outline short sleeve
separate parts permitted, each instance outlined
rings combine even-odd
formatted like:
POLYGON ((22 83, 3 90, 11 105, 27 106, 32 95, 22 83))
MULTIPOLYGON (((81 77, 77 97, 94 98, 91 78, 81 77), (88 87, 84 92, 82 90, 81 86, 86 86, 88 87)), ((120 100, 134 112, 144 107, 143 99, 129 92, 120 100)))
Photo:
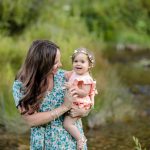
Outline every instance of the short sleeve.
POLYGON ((22 86, 22 82, 21 82, 17 80, 15 80, 13 84, 12 90, 15 103, 16 107, 18 106, 20 100, 22 99, 23 95, 21 91, 22 86))

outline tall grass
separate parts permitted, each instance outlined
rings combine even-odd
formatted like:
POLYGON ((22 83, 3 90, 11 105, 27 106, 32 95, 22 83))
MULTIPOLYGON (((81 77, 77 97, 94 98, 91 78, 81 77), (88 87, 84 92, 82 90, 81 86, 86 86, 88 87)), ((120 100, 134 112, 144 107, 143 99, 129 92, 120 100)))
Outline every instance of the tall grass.
POLYGON ((146 150, 146 148, 142 148, 141 143, 140 144, 139 139, 134 136, 133 135, 133 140, 135 144, 135 150, 146 150))

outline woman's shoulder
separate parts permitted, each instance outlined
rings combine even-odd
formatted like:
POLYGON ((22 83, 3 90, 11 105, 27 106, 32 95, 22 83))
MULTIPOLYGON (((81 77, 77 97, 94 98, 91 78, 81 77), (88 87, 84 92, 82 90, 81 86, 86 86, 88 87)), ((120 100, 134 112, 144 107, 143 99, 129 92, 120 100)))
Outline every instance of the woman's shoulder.
POLYGON ((58 81, 58 80, 62 81, 60 80, 65 80, 65 70, 61 69, 58 69, 58 70, 54 76, 54 79, 58 81))
POLYGON ((19 80, 18 79, 14 81, 13 85, 13 89, 17 89, 22 87, 23 85, 23 83, 19 80))
POLYGON ((19 105, 19 101, 22 99, 23 95, 22 91, 23 83, 21 81, 17 80, 15 80, 13 84, 12 90, 15 103, 16 107, 19 105))
POLYGON ((54 75, 57 76, 64 75, 65 71, 66 70, 60 69, 58 69, 57 73, 54 75))

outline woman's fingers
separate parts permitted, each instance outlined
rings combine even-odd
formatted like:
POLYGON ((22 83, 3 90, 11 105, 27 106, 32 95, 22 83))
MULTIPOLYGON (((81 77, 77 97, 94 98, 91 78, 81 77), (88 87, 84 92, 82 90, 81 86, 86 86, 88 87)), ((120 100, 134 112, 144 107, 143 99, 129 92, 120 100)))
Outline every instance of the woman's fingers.
POLYGON ((64 99, 64 102, 65 106, 68 106, 66 107, 71 108, 73 104, 72 101, 73 103, 73 98, 70 92, 66 92, 64 99))
POLYGON ((78 95, 77 91, 75 87, 72 88, 71 87, 69 91, 72 97, 77 97, 78 95))
POLYGON ((65 87, 69 89, 70 87, 71 89, 71 84, 69 82, 65 82, 64 85, 65 87))

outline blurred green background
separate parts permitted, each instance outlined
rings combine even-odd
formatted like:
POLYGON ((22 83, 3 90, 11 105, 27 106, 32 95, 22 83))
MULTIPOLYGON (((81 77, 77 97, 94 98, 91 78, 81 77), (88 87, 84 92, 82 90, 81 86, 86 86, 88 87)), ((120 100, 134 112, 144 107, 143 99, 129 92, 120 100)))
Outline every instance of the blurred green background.
MULTIPOLYGON (((131 137, 135 135, 139 127, 143 129, 142 134, 137 135, 142 141, 144 147, 148 148, 150 142, 147 138, 150 134, 146 132, 145 124, 149 126, 150 102, 149 104, 150 79, 149 75, 150 71, 150 0, 75 0, 29 0, 1 0, 0 3, 0 86, 0 133, 5 131, 9 137, 10 133, 15 140, 10 144, 10 148, 13 144, 15 150, 19 147, 17 143, 19 141, 14 136, 16 133, 18 138, 28 131, 16 109, 12 95, 12 86, 15 76, 25 57, 29 47, 33 40, 40 39, 48 39, 58 44, 61 48, 63 69, 71 70, 71 62, 70 57, 74 49, 81 47, 85 47, 91 50, 95 54, 96 60, 96 65, 91 72, 97 83, 97 89, 99 93, 95 99, 95 109, 91 111, 90 115, 83 119, 84 127, 88 132, 89 142, 89 149, 100 149, 129 150, 134 147, 131 137), (97 140, 102 141, 101 144, 92 142, 94 133, 91 129, 98 130, 103 129, 102 137, 97 136, 97 140), (107 135, 113 130, 121 134, 117 137, 113 136, 110 143, 105 143, 107 135), (127 135, 122 131, 126 124, 132 123, 130 130, 127 135), (122 138, 123 143, 119 143, 118 137, 122 138), (138 120, 142 115, 143 121, 138 120), (132 142, 123 141, 127 139, 132 142), (136 132, 135 129, 137 124, 138 124, 136 132), (112 142, 115 138, 116 142, 112 142), (132 133, 129 138, 129 133, 132 133)), ((10 139, 2 137, 0 140, 0 148, 4 149, 9 146, 3 142, 10 139)), ((26 146, 19 149, 29 149, 26 146)), ((21 141, 22 145, 26 145, 25 143, 21 141)))

